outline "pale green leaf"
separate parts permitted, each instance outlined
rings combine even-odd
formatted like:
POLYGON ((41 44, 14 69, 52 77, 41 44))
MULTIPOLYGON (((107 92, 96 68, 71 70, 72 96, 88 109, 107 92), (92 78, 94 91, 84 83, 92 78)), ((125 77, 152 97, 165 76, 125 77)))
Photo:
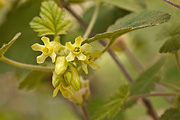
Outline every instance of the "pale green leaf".
POLYGON ((111 4, 120 8, 122 8, 130 11, 137 12, 144 9, 144 7, 140 4, 138 0, 101 0, 101 1, 106 3, 111 4))
POLYGON ((145 28, 147 27, 158 26, 158 25, 163 23, 169 21, 171 16, 167 13, 166 13, 159 11, 155 11, 147 10, 139 13, 133 13, 128 15, 123 18, 118 19, 115 23, 115 24, 109 27, 107 31, 108 32, 98 34, 95 36, 91 38, 85 40, 83 43, 89 43, 98 40, 107 38, 111 39, 111 43, 112 42, 118 37, 126 33, 139 29, 145 28))
POLYGON ((160 76, 157 74, 159 70, 160 70, 163 65, 165 60, 162 58, 153 65, 139 76, 136 81, 132 84, 130 91, 131 91, 131 95, 144 94, 151 92, 153 89, 154 91, 155 86, 155 82, 156 83, 160 80, 160 76))
POLYGON ((172 53, 178 51, 180 48, 180 34, 176 34, 176 35, 169 37, 166 41, 162 46, 159 51, 161 53, 172 53))
POLYGON ((3 45, 0 49, 0 58, 4 57, 3 56, 10 47, 18 38, 21 34, 22 33, 17 33, 12 40, 8 43, 3 45))
POLYGON ((163 115, 161 116, 159 120, 180 120, 180 111, 178 109, 174 108, 169 108, 171 109, 167 109, 163 115))
POLYGON ((106 103, 97 110, 97 113, 96 111, 92 118, 94 120, 104 120, 105 118, 112 119, 123 109, 124 105, 126 102, 128 98, 129 94, 129 86, 127 85, 123 85, 125 86, 121 86, 119 90, 118 90, 116 94, 112 95, 106 103))
POLYGON ((34 88, 38 85, 39 85, 39 83, 47 77, 47 72, 37 71, 30 71, 22 82, 20 83, 19 88, 20 89, 25 89, 30 90, 34 88))
POLYGON ((45 1, 47 2, 43 2, 41 8, 40 17, 36 17, 30 22, 30 26, 35 30, 33 31, 39 32, 39 36, 52 35, 57 35, 66 34, 66 33, 70 26, 70 21, 65 21, 65 12, 57 6, 57 4, 53 1, 45 1))

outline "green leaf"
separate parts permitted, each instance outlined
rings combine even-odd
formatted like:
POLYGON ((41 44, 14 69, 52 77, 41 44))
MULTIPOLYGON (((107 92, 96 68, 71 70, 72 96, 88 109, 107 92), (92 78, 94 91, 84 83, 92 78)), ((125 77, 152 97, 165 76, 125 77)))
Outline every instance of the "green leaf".
POLYGON ((21 34, 22 33, 17 33, 12 40, 8 43, 3 45, 0 49, 0 58, 4 57, 3 56, 10 47, 18 38, 21 34))
POLYGON ((36 17, 30 22, 30 26, 35 30, 33 31, 39 32, 38 36, 53 35, 57 35, 66 34, 66 31, 69 29, 70 25, 70 21, 65 21, 65 12, 57 6, 57 4, 53 1, 45 1, 47 2, 43 2, 41 8, 40 17, 36 17))
POLYGON ((144 7, 140 4, 138 0, 101 0, 101 1, 106 3, 111 4, 120 8, 122 8, 130 11, 137 12, 144 9, 144 7))
POLYGON ((116 114, 118 113, 123 109, 124 105, 128 98, 129 94, 129 85, 125 85, 121 86, 119 90, 115 94, 111 96, 107 102, 97 110, 97 112, 93 115, 92 119, 95 120, 104 120, 105 118, 112 119, 116 116, 114 115, 118 115, 116 114))
POLYGON ((139 76, 136 81, 132 84, 130 91, 131 91, 131 95, 143 94, 151 92, 153 89, 154 91, 155 85, 155 83, 159 81, 160 80, 160 76, 158 75, 157 74, 159 70, 160 70, 163 65, 165 60, 162 58, 153 65, 139 76))
POLYGON ((171 109, 167 109, 163 115, 161 116, 159 120, 180 120, 180 111, 178 109, 174 108, 169 108, 171 109))
POLYGON ((171 16, 167 13, 166 13, 159 11, 155 11, 147 10, 139 13, 133 13, 128 15, 123 18, 118 19, 115 23, 115 24, 109 27, 107 31, 108 32, 98 34, 95 36, 91 38, 85 40, 84 43, 88 43, 93 42, 97 40, 108 38, 111 40, 111 43, 118 37, 126 33, 139 29, 145 28, 147 27, 158 26, 158 25, 163 23, 169 21, 171 16))
POLYGON ((47 72, 37 71, 30 71, 22 82, 20 83, 19 88, 20 89, 25 89, 30 90, 36 87, 41 81, 47 77, 47 72))
POLYGON ((180 48, 180 34, 177 34, 167 39, 166 41, 162 46, 159 51, 161 53, 172 53, 178 51, 180 48))

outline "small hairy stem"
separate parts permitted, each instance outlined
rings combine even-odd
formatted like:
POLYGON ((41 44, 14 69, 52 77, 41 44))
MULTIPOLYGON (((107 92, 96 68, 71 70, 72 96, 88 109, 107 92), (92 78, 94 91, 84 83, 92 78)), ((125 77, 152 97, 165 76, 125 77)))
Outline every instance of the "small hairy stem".
POLYGON ((172 93, 153 93, 149 94, 145 94, 137 95, 129 97, 129 100, 133 100, 136 99, 149 97, 162 96, 176 96, 176 94, 172 93))
POLYGON ((26 64, 15 61, 12 60, 5 57, 2 57, 0 60, 4 62, 12 65, 18 67, 26 69, 34 70, 43 71, 47 71, 47 72, 55 70, 54 69, 54 67, 48 67, 37 65, 26 64))
POLYGON ((179 72, 180 74, 180 66, 179 57, 177 52, 173 53, 175 54, 175 57, 177 65, 179 72))
POLYGON ((159 84, 165 87, 178 91, 180 91, 180 88, 172 84, 171 84, 164 82, 159 82, 159 84))
POLYGON ((92 17, 89 25, 87 29, 86 30, 86 31, 83 36, 84 41, 86 39, 87 39, 90 34, 95 23, 98 15, 99 9, 99 3, 97 4, 92 17))
POLYGON ((83 113, 86 120, 90 120, 89 114, 85 105, 83 104, 81 107, 83 113))
POLYGON ((168 0, 163 0, 166 2, 174 6, 175 7, 179 8, 180 10, 180 6, 168 0))

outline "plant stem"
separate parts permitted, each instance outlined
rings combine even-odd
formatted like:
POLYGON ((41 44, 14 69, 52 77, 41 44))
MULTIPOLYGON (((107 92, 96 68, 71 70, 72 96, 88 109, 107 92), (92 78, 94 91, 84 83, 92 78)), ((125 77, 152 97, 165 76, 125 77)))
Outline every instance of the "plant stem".
POLYGON ((159 84, 168 88, 178 91, 180 91, 180 88, 174 85, 164 82, 159 82, 159 84))
POLYGON ((41 71, 46 71, 47 72, 55 70, 54 69, 54 67, 45 67, 38 65, 36 65, 26 64, 14 61, 3 56, 0 60, 4 62, 12 65, 18 67, 26 69, 36 70, 41 71))
POLYGON ((81 107, 83 113, 86 120, 90 120, 90 118, 86 107, 83 103, 81 107))
POLYGON ((176 58, 177 66, 180 74, 180 66, 179 57, 177 51, 173 54, 175 54, 175 60, 176 58))
POLYGON ((153 93, 151 94, 142 94, 129 97, 129 100, 133 100, 136 99, 149 97, 162 96, 176 96, 176 94, 172 93, 153 93))
POLYGON ((99 3, 97 3, 97 4, 92 17, 90 23, 83 36, 84 41, 86 39, 87 39, 90 34, 95 23, 98 15, 99 9, 99 3))
POLYGON ((175 7, 179 8, 180 10, 180 6, 168 0, 163 0, 166 2, 174 6, 175 7))

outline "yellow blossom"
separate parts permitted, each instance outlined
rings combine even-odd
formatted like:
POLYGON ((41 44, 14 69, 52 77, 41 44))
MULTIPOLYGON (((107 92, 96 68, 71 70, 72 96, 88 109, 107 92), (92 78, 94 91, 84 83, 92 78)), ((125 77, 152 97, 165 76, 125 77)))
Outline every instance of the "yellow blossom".
POLYGON ((85 44, 81 46, 81 45, 83 41, 82 37, 78 37, 75 39, 75 43, 73 44, 70 43, 72 42, 68 42, 67 41, 66 46, 70 51, 67 57, 66 58, 68 62, 71 61, 73 61, 75 58, 76 56, 79 60, 84 61, 86 60, 86 56, 83 54, 89 53, 92 48, 89 44, 85 44))
POLYGON ((39 45, 41 44, 36 43, 31 46, 34 51, 40 51, 43 53, 41 55, 37 57, 37 63, 41 64, 42 63, 43 63, 48 56, 50 56, 52 60, 53 64, 55 61, 56 55, 54 51, 54 50, 58 51, 56 49, 57 49, 57 45, 56 48, 53 47, 53 44, 55 43, 52 43, 48 40, 50 39, 46 37, 42 37, 41 39, 44 43, 44 45, 39 45))
POLYGON ((87 57, 85 61, 82 62, 82 68, 85 72, 87 75, 88 71, 87 66, 88 64, 92 69, 96 69, 100 67, 99 66, 98 64, 94 62, 95 59, 101 56, 102 53, 99 51, 93 51, 95 52, 86 54, 87 57))

